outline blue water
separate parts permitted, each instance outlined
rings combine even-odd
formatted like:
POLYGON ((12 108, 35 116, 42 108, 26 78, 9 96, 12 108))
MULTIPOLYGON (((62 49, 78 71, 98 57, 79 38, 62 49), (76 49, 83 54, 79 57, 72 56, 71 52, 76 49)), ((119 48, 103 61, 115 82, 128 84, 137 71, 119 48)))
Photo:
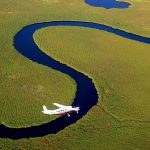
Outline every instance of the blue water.
MULTIPOLYGON (((38 47, 34 41, 33 36, 34 32, 41 28, 57 26, 57 27, 62 26, 75 26, 89 28, 97 30, 101 30, 113 33, 114 34, 133 40, 141 42, 148 44, 150 44, 150 38, 148 38, 137 35, 113 28, 105 25, 89 22, 67 21, 54 21, 52 22, 42 23, 30 25, 24 28, 15 36, 14 41, 14 45, 18 52, 24 56, 32 61, 36 62, 43 65, 54 69, 66 74, 73 78, 76 82, 77 86, 77 89, 76 96, 73 103, 71 104, 74 106, 80 106, 80 109, 79 114, 73 113, 69 119, 67 116, 63 116, 55 120, 48 123, 37 126, 30 127, 26 128, 9 128, 3 125, 0 125, 0 138, 7 138, 16 139, 27 138, 44 136, 44 135, 56 133, 62 130, 66 127, 74 123, 78 120, 82 118, 93 106, 97 104, 98 100, 98 95, 95 87, 91 79, 87 76, 77 71, 70 67, 55 60, 41 51, 38 47)), ((41 108, 42 110, 42 105, 41 108)))
POLYGON ((123 2, 119 1, 121 2, 114 0, 85 0, 86 3, 92 6, 97 7, 102 7, 107 9, 116 8, 122 9, 127 8, 132 4, 125 2, 123 2))

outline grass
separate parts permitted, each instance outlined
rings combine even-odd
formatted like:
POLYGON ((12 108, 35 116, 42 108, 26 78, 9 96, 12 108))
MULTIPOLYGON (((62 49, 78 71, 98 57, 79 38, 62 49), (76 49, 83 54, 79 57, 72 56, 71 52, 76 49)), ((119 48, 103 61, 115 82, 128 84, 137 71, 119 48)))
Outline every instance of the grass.
POLYGON ((103 102, 105 107, 118 117, 124 120, 141 120, 146 121, 150 120, 150 112, 149 107, 150 103, 149 99, 150 95, 149 89, 150 83, 150 69, 150 52, 149 54, 150 45, 143 44, 135 41, 130 40, 105 32, 92 29, 87 29, 76 27, 53 27, 49 28, 45 28, 38 31, 34 36, 36 42, 41 49, 48 54, 54 58, 61 61, 78 70, 87 74, 94 79, 98 89, 99 95, 103 95, 103 102))
MULTIPOLYGON (((48 135, 44 137, 17 140, 17 141, 6 139, 0 139, 0 149, 87 149, 85 148, 93 149, 93 144, 95 149, 149 149, 150 137, 149 138, 150 128, 148 123, 142 123, 118 121, 110 116, 110 112, 122 119, 149 120, 148 100, 149 74, 148 66, 149 64, 148 55, 149 46, 119 38, 110 34, 101 32, 96 33, 93 30, 86 33, 95 36, 101 36, 105 45, 106 52, 103 50, 99 51, 99 45, 95 43, 95 47, 92 54, 85 45, 78 45, 82 52, 75 50, 75 54, 79 54, 84 57, 77 58, 70 50, 70 54, 65 44, 63 51, 59 52, 61 45, 58 45, 56 52, 48 51, 56 47, 52 44, 50 49, 47 49, 48 53, 81 71, 87 74, 93 78, 100 94, 104 91, 102 97, 104 98, 103 107, 100 100, 99 105, 94 107, 88 114, 75 124, 72 125, 55 135, 48 135), (124 52, 124 49, 121 50, 123 53, 120 53, 119 46, 128 48, 125 42, 129 43, 133 49, 129 54, 124 52), (104 38, 109 42, 108 37, 120 40, 112 43, 113 47, 104 42, 104 38), (99 53, 104 56, 103 61, 107 62, 104 58, 110 61, 105 64, 96 57, 99 53), (131 89, 135 94, 127 95, 129 99, 123 96, 130 92, 131 89), (66 57, 70 55, 77 62, 73 62, 66 57), (111 70, 102 70, 110 67, 112 65, 111 70), (123 74, 124 69, 130 73, 123 74), (127 81, 125 88, 121 85, 127 81), (109 113, 102 110, 106 107, 109 113), (90 58, 95 64, 91 63, 92 61, 86 61, 90 58), (82 55, 87 48, 86 55, 82 55), (126 111, 125 104, 130 112, 126 111), (124 59, 119 60, 119 56, 124 59), (133 90, 137 86, 138 90, 133 90), (136 99, 138 99, 138 105, 133 104, 137 104, 136 99), (112 48, 115 46, 117 51, 112 48), (132 53, 133 57, 128 55, 132 53), (133 83, 133 86, 127 86, 133 83), (119 69, 119 73, 115 71, 119 69), (127 102, 123 102, 126 98, 127 102), (108 51, 108 56, 105 55, 108 51), (100 70, 97 69, 99 65, 100 70), (122 45, 117 44, 122 43, 122 45), (118 105, 122 107, 121 109, 118 105), (134 107, 132 112, 133 105, 134 107)), ((114 9, 108 10, 101 8, 95 8, 88 5, 81 0, 67 0, 63 1, 49 0, 22 0, 21 2, 18 0, 0 0, 0 84, 0 107, 1 111, 0 118, 1 123, 12 127, 23 127, 48 122, 51 118, 41 115, 41 106, 45 104, 52 108, 52 102, 56 101, 61 103, 70 104, 75 96, 76 85, 74 81, 69 77, 58 72, 29 61, 18 53, 13 46, 13 37, 21 28, 27 25, 38 22, 44 22, 54 20, 76 20, 97 22, 109 25, 113 27, 117 28, 138 34, 150 37, 150 21, 149 17, 150 9, 150 4, 148 0, 138 1, 137 0, 127 1, 134 4, 131 8, 123 10, 114 9), (63 85, 62 89, 58 88, 63 85)), ((42 51, 46 51, 48 41, 46 41, 39 45, 46 48, 42 51)), ((70 32, 74 33, 78 39, 78 30, 70 32)), ((86 34, 84 28, 83 33, 85 37, 79 37, 85 40, 86 34)), ((53 35, 53 39, 58 38, 58 33, 53 35)), ((64 29, 56 30, 57 32, 63 32, 64 29)), ((74 45, 75 40, 74 38, 71 43, 74 45)), ((67 39, 66 35, 63 40, 67 39)), ((77 44, 81 43, 79 40, 77 44)))

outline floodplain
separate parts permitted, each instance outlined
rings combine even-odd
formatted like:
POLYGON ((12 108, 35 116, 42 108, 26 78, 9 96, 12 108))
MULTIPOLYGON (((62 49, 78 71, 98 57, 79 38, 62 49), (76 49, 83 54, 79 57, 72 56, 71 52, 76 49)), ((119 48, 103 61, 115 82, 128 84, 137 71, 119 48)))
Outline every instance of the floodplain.
MULTIPOLYGON (((38 31, 34 34, 34 39, 41 50, 50 56, 85 74, 92 78, 98 92, 99 96, 98 104, 91 109, 84 117, 75 123, 56 134, 48 135, 41 137, 15 140, 11 139, 0 138, 0 149, 80 149, 86 149, 87 147, 92 150, 94 144, 94 149, 149 149, 150 145, 150 120, 149 116, 150 112, 149 107, 150 80, 149 77, 150 73, 149 69, 150 65, 149 55, 150 45, 127 39, 102 31, 97 31, 93 29, 85 29, 77 27, 54 27, 52 28, 45 28, 38 31)), ((52 102, 57 102, 70 105, 74 99, 76 91, 76 84, 74 80, 68 76, 57 71, 33 62, 24 57, 18 53, 14 46, 14 37, 22 28, 31 24, 43 22, 57 21, 62 20, 95 22, 103 24, 125 31, 140 35, 146 37, 150 37, 150 4, 148 0, 138 1, 140 0, 126 0, 132 4, 128 9, 113 9, 97 8, 87 5, 83 0, 67 0, 63 1, 57 0, 30 0, 22 1, 16 0, 12 1, 8 0, 4 1, 0 0, 0 54, 0 79, 1 83, 0 92, 0 106, 1 110, 0 119, 0 123, 9 127, 17 128, 28 127, 45 123, 55 119, 41 114, 42 107, 43 103, 53 110, 52 102)))

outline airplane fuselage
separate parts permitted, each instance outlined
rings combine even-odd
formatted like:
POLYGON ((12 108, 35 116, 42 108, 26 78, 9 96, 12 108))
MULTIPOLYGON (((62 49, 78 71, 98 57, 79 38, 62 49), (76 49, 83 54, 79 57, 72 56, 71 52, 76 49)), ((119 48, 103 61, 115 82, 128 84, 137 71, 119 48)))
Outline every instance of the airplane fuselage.
MULTIPOLYGON (((68 115, 69 118, 70 116, 70 114, 75 112, 78 113, 79 109, 79 107, 65 106, 63 106, 57 109, 53 110, 49 110, 45 107, 47 106, 43 106, 43 111, 41 111, 45 114, 50 115, 68 115)), ((61 106, 60 104, 54 103, 54 105, 61 106)))
POLYGON ((63 115, 70 114, 76 112, 76 110, 74 109, 57 109, 53 111, 52 110, 51 114, 56 115, 63 115))

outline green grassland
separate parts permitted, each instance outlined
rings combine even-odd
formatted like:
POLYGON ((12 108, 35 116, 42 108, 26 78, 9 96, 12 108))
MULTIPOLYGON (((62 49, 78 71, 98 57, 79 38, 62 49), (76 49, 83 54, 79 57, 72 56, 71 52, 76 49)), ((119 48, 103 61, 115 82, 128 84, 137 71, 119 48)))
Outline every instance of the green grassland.
POLYGON ((48 54, 54 58, 63 62, 84 73, 93 78, 98 89, 99 95, 103 95, 103 102, 105 107, 116 116, 122 120, 133 120, 150 121, 150 108, 149 110, 150 103, 149 99, 150 95, 150 77, 150 55, 149 51, 150 49, 150 45, 143 44, 108 33, 103 31, 99 31, 92 29, 88 29, 76 27, 52 27, 42 29, 36 32, 34 36, 36 42, 41 49, 48 54))
MULTIPOLYGON (((76 123, 68 127, 64 130, 55 135, 48 135, 44 137, 17 140, 17 141, 6 139, 0 139, 0 149, 88 149, 93 149, 93 144, 95 149, 149 149, 150 145, 149 104, 149 76, 150 72, 148 68, 150 67, 149 54, 150 46, 140 43, 122 38, 105 32, 78 28, 60 28, 43 29, 36 33, 35 39, 44 52, 62 61, 80 71, 92 77, 94 81, 100 96, 98 105, 92 108, 89 113, 76 123)), ((134 4, 128 9, 121 10, 115 9, 108 10, 101 8, 95 8, 88 5, 81 0, 21 0, 23 1, 15 0, 0 0, 0 86, 0 123, 13 127, 25 127, 45 123, 55 118, 41 115, 41 108, 44 103, 50 108, 55 108, 51 105, 55 101, 66 104, 70 104, 74 99, 76 88, 75 82, 68 76, 56 71, 30 61, 19 54, 15 49, 13 45, 13 39, 16 33, 24 26, 38 22, 43 22, 55 20, 76 20, 97 22, 105 24, 130 32, 150 37, 150 4, 148 0, 127 0, 134 4)))

